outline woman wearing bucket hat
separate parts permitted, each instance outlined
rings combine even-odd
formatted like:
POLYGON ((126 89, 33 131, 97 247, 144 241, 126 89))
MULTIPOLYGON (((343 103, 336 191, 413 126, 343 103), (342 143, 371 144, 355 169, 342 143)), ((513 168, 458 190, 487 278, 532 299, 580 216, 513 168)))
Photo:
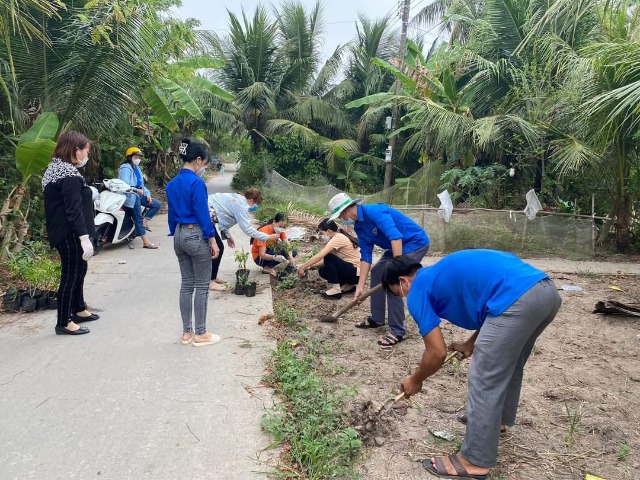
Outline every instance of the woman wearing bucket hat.
MULTIPOLYGON (((395 257, 405 255, 417 262, 421 261, 429 250, 429 237, 422 228, 407 216, 383 203, 362 205, 360 199, 353 199, 344 193, 339 193, 329 201, 330 221, 339 218, 348 223, 354 223, 354 230, 358 237, 360 249, 360 272, 359 281, 354 295, 356 299, 362 295, 369 272, 371 272, 370 288, 380 284, 385 264, 395 257), (385 250, 384 254, 372 268, 372 254, 374 245, 385 250)), ((402 298, 381 291, 370 296, 371 314, 364 320, 356 324, 356 328, 378 328, 385 325, 385 305, 388 311, 389 333, 382 336, 377 343, 382 347, 391 347, 403 340, 406 332, 404 322, 404 304, 402 298)))

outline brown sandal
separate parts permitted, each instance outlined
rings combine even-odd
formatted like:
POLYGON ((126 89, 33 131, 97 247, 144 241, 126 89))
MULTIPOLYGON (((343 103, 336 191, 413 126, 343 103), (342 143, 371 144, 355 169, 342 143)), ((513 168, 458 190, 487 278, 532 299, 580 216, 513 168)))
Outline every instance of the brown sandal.
POLYGON ((423 467, 428 470, 431 474, 441 478, 473 480, 488 480, 488 474, 482 475, 476 474, 476 475, 468 473, 463 465, 458 459, 456 454, 447 456, 457 474, 452 474, 448 473, 444 460, 444 457, 435 457, 435 469, 430 459, 426 459, 422 460, 423 467))

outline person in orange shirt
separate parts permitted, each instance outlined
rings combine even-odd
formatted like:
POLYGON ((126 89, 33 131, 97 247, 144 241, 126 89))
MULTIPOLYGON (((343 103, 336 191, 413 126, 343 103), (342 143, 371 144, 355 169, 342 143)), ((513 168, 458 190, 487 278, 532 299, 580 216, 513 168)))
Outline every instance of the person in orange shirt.
POLYGON ((288 261, 294 265, 296 261, 297 251, 289 249, 289 254, 284 247, 289 244, 287 236, 285 232, 286 220, 286 215, 280 211, 276 216, 257 230, 268 235, 277 234, 281 237, 277 242, 267 241, 261 241, 256 239, 252 239, 252 256, 256 264, 262 268, 264 273, 268 273, 274 276, 278 276, 274 267, 280 263, 288 261))

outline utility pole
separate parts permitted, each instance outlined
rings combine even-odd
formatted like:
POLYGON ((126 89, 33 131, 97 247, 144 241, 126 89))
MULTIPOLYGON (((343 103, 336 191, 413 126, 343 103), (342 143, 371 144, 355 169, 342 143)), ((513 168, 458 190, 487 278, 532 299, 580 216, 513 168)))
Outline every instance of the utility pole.
MULTIPOLYGON (((398 57, 400 61, 404 61, 406 50, 406 40, 410 9, 410 0, 402 0, 402 25, 398 57)), ((389 141, 389 145, 385 157, 385 168, 384 187, 385 189, 391 187, 393 166, 393 159, 396 153, 395 150, 396 136, 393 136, 389 141)), ((399 108, 396 101, 394 99, 392 111, 391 126, 391 131, 394 131, 397 127, 399 108)), ((394 84, 394 94, 398 94, 399 82, 396 80, 394 84)))

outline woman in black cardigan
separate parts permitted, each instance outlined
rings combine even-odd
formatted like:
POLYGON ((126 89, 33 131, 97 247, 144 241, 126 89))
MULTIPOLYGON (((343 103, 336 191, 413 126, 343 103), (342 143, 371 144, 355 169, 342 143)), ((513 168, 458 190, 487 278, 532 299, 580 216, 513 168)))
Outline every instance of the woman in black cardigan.
POLYGON ((78 169, 86 166, 91 143, 84 135, 73 131, 68 131, 60 135, 51 161, 43 176, 42 182, 48 238, 52 247, 58 250, 61 260, 61 279, 57 297, 58 304, 56 334, 80 335, 89 333, 89 329, 77 323, 97 320, 99 316, 87 311, 83 295, 84 279, 87 272, 87 261, 93 254, 92 239, 95 235, 93 212, 92 190, 88 187, 78 169))

